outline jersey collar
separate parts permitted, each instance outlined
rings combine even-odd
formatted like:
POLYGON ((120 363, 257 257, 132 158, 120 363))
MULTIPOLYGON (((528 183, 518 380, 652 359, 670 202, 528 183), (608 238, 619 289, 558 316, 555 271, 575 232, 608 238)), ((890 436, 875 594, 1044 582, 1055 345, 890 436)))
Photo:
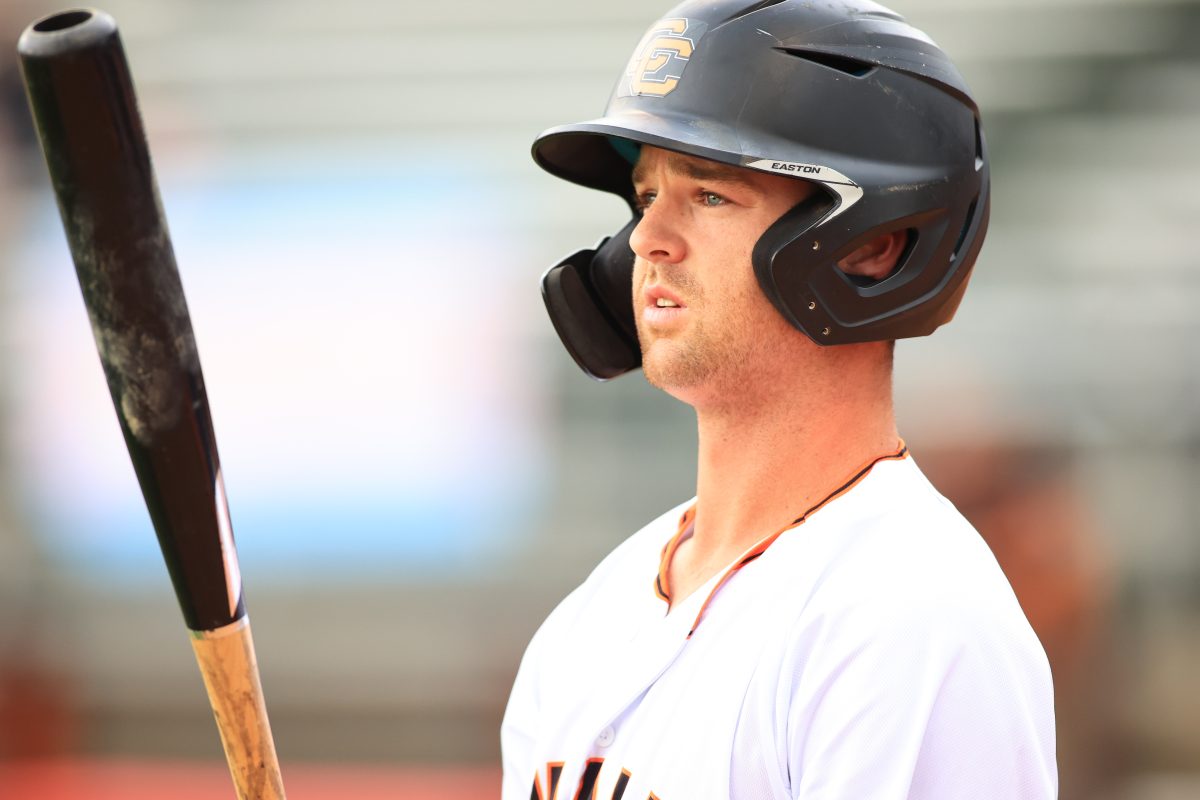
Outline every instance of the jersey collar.
MULTIPOLYGON (((794 520, 754 545, 730 566, 713 587, 700 608, 687 636, 690 640, 709 605, 718 592, 738 570, 759 557, 785 532, 801 525, 824 506, 853 489, 869 474, 874 466, 882 461, 902 460, 908 457, 908 449, 901 439, 896 451, 876 457, 864 465, 849 478, 794 520)), ((661 552, 660 565, 654 583, 654 590, 657 597, 670 605, 671 599, 668 574, 671 562, 680 544, 693 534, 696 506, 694 502, 681 516, 676 532, 668 541, 661 552)))

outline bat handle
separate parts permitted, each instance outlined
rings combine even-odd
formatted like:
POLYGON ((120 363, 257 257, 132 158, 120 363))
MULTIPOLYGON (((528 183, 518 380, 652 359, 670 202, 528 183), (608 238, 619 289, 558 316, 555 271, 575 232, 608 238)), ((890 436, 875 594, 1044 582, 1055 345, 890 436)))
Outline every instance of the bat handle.
POLYGON ((207 691, 235 786, 238 800, 284 800, 285 796, 280 769, 268 721, 248 617, 243 617, 230 624, 211 631, 191 631, 191 641, 207 691))

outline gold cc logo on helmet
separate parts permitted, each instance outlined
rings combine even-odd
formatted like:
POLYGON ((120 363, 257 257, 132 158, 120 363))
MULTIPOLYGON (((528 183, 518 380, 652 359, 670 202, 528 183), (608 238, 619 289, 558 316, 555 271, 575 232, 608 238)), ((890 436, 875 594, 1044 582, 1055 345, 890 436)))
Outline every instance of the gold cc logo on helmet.
POLYGON ((665 96, 675 89, 695 48, 695 39, 682 35, 688 31, 689 24, 687 19, 667 19, 654 26, 646 35, 631 60, 626 74, 629 80, 628 94, 633 95, 665 96))

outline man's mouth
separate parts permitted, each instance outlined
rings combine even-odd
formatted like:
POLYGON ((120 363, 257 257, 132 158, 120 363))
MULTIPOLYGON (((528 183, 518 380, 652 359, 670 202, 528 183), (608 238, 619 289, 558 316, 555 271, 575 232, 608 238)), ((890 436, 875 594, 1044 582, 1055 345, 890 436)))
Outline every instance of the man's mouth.
POLYGON ((640 316, 644 323, 655 328, 673 327, 681 324, 682 320, 687 308, 683 301, 666 288, 661 286, 652 286, 645 289, 644 304, 640 316))
POLYGON ((644 288, 643 302, 649 307, 665 309, 676 308, 686 308, 686 305, 678 295, 665 286, 654 284, 644 288))

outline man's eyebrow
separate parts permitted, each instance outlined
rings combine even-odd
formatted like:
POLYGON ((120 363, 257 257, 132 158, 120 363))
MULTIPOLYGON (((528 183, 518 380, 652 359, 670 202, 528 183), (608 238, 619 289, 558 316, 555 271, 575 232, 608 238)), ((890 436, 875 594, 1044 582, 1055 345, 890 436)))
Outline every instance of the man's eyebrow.
MULTIPOLYGON (((695 180, 740 184, 750 188, 759 189, 758 185, 754 182, 744 169, 721 163, 708 160, 686 158, 673 154, 667 156, 667 171, 695 180)), ((645 180, 647 169, 640 161, 633 169, 632 180, 635 185, 645 180)))
POLYGON ((669 158, 668 163, 668 171, 696 180, 705 180, 744 184, 748 186, 755 185, 744 169, 713 161, 677 158, 669 158))

